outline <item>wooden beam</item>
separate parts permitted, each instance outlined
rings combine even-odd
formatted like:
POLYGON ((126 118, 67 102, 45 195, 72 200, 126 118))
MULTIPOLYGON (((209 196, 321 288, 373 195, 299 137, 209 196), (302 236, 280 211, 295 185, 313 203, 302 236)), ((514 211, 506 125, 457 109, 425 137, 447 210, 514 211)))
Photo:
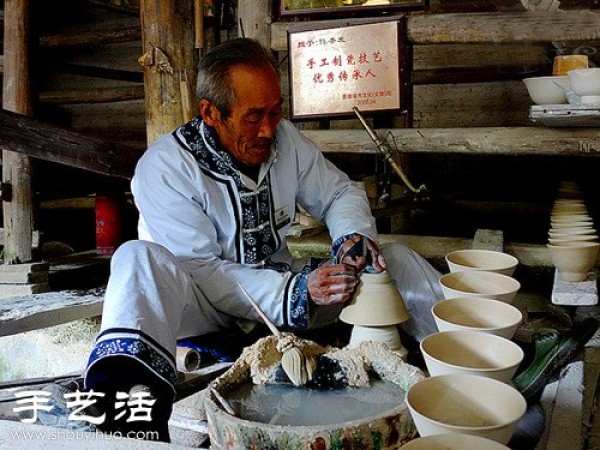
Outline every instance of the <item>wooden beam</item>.
POLYGON ((27 117, 2 110, 0 114, 0 147, 18 153, 110 176, 129 179, 132 175, 137 161, 143 152, 138 149, 118 143, 105 141, 41 122, 27 117))
MULTIPOLYGON (((452 14, 431 14, 409 15, 407 20, 408 38, 413 45, 428 44, 484 43, 493 44, 519 42, 523 44, 550 42, 573 42, 594 40, 600 38, 600 12, 590 11, 557 11, 555 12, 515 12, 452 14)), ((371 23, 381 19, 341 19, 305 22, 278 22, 271 25, 271 49, 279 51, 287 51, 287 31, 302 31, 315 29, 332 28, 363 23, 371 23)))
POLYGON ((49 91, 40 93, 39 98, 40 102, 46 104, 68 104, 91 103, 105 103, 126 101, 144 99, 144 89, 143 85, 136 85, 134 86, 128 86, 110 87, 90 89, 75 89, 67 91, 49 91))
MULTIPOLYGON (((10 188, 10 198, 3 197, 3 218, 5 233, 5 243, 3 251, 3 259, 6 264, 24 263, 32 260, 32 235, 33 227, 31 161, 28 157, 11 151, 5 146, 0 146, 2 150, 2 182, 10 188)), ((5 19, 4 24, 4 68, 2 105, 5 109, 29 116, 33 116, 33 99, 31 93, 31 79, 29 43, 30 39, 30 0, 6 0, 4 4, 5 19)))
POLYGON ((144 69, 146 132, 149 145, 165 133, 169 132, 184 122, 180 81, 185 77, 189 80, 196 80, 197 53, 194 46, 193 0, 166 0, 158 2, 149 0, 141 0, 140 8, 143 50, 144 54, 140 60, 144 69))
POLYGON ((415 44, 464 43, 482 43, 497 44, 517 41, 524 44, 559 41, 559 42, 584 41, 596 39, 600 36, 600 13, 591 11, 574 11, 532 12, 519 12, 423 15, 410 16, 408 23, 408 36, 410 41, 415 44))
MULTIPOLYGON (((534 155, 592 157, 600 156, 600 131, 596 128, 577 128, 513 127, 474 127, 470 128, 440 128, 388 129, 375 130, 382 139, 390 133, 394 137, 399 153, 433 153, 483 155, 534 155)), ((312 139, 323 152, 339 152, 368 154, 377 152, 376 147, 364 130, 307 130, 302 133, 312 139)), ((388 137, 388 143, 393 144, 392 140, 388 137)))
POLYGON ((242 30, 245 37, 256 39, 264 45, 269 47, 271 40, 271 17, 273 9, 272 0, 264 0, 260 1, 252 0, 239 0, 238 5, 238 15, 241 19, 241 23, 238 23, 238 34, 242 37, 242 30))
POLYGON ((101 28, 88 26, 65 29, 61 29, 60 33, 51 35, 42 35, 39 40, 40 46, 44 48, 61 48, 84 47, 97 47, 101 45, 124 42, 133 42, 141 40, 141 32, 138 18, 125 18, 108 24, 103 23, 101 28))

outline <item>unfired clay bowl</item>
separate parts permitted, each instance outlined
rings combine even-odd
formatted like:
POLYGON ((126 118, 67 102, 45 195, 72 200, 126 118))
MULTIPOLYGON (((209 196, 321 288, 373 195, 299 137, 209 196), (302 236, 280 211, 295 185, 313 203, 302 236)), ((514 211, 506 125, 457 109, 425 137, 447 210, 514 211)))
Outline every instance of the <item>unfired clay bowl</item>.
POLYGON ((597 236, 597 231, 592 227, 571 227, 567 228, 558 228, 560 229, 551 228, 548 233, 550 238, 557 238, 574 235, 588 235, 597 236))
POLYGON ((466 249, 451 252, 446 255, 445 259, 448 265, 450 272, 455 272, 469 270, 481 270, 499 273, 510 276, 513 274, 515 269, 518 264, 518 259, 513 256, 506 253, 496 251, 477 249, 466 249))
POLYGON ((552 245, 557 245, 564 244, 570 242, 598 242, 599 240, 598 236, 594 235, 564 235, 566 236, 555 238, 549 238, 548 243, 552 245))
POLYGON ((600 68, 594 68, 577 69, 569 71, 568 76, 571 88, 578 96, 593 96, 600 95, 600 68))
POLYGON ((547 244, 553 264, 558 270, 560 278, 564 281, 571 282, 578 282, 586 280, 589 272, 594 266, 600 249, 600 243, 594 242, 570 242, 562 244, 547 244))
POLYGON ((407 404, 420 436, 424 437, 452 432, 473 435, 494 440, 502 444, 508 443, 527 407, 524 397, 515 389, 509 385, 493 379, 472 375, 452 374, 427 378, 413 385, 407 392, 407 404))
POLYGON ((551 220, 559 222, 571 222, 591 220, 593 219, 586 213, 575 212, 575 213, 570 212, 568 213, 560 213, 551 215, 551 220))
POLYGON ((551 224, 552 229, 556 230, 561 229, 567 228, 584 227, 593 227, 594 223, 591 219, 583 221, 562 222, 558 222, 552 221, 551 224))
POLYGON ((460 297, 477 297, 490 298, 511 303, 520 288, 520 283, 515 279, 506 275, 484 271, 468 271, 456 272, 442 275, 439 280, 445 299, 460 297))
POLYGON ((401 447, 401 450, 509 450, 509 448, 495 441, 477 436, 457 433, 442 434, 424 437, 420 437, 409 442, 401 447))
POLYGON ((420 346, 429 374, 435 376, 450 374, 466 374, 492 378, 509 384, 524 356, 523 350, 515 343, 506 338, 490 334, 469 330, 452 330, 430 334, 421 341, 420 346))
POLYGON ((509 339, 513 337, 523 318, 521 311, 508 303, 497 300, 484 298, 472 298, 464 297, 441 300, 432 307, 432 314, 439 331, 468 330, 492 334, 509 339))
POLYGON ((542 76, 540 77, 532 77, 523 79, 531 99, 534 103, 542 105, 549 104, 563 104, 567 103, 565 92, 569 90, 569 76, 542 76))

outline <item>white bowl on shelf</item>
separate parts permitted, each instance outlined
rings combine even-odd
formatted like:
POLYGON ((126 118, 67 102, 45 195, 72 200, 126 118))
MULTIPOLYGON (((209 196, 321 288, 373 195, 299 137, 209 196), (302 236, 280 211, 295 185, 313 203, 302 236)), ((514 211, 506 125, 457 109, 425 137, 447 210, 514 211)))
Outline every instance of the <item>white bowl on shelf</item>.
POLYGON ((524 357, 524 352, 518 345, 510 340, 500 336, 471 330, 452 330, 450 331, 442 331, 428 335, 420 342, 420 348, 430 376, 437 376, 449 374, 461 374, 474 375, 493 379, 506 383, 510 382, 524 357))
POLYGON ((452 374, 426 378, 414 384, 407 392, 406 402, 418 432, 423 437, 448 433, 461 433, 491 439, 502 444, 508 443, 527 408, 527 403, 521 393, 511 386, 496 380, 473 375, 452 374))
POLYGON ((453 272, 441 276, 439 282, 445 299, 460 297, 477 297, 490 298, 511 303, 516 295, 521 286, 517 280, 509 276, 493 272, 468 270, 468 271, 453 272))
POLYGON ((493 440, 471 435, 458 433, 448 433, 424 437, 420 437, 412 440, 402 446, 400 450, 511 450, 507 447, 493 440))
POLYGON ((499 273, 510 276, 512 275, 519 262, 517 258, 507 253, 497 251, 478 249, 465 249, 450 252, 446 254, 445 259, 449 268, 450 272, 455 272, 467 270, 488 271, 499 273))
POLYGON ((431 309, 434 319, 439 331, 468 330, 497 335, 509 339, 513 337, 518 327, 522 323, 523 315, 519 309, 508 303, 493 299, 465 297, 461 298, 453 298, 439 301, 431 309))
POLYGON ((600 96, 600 68, 594 66, 593 68, 575 69, 568 72, 568 77, 572 91, 579 96, 600 96))
POLYGON ((533 102, 539 105, 558 104, 564 104, 568 103, 566 95, 566 92, 570 90, 569 80, 569 76, 542 76, 540 77, 532 77, 523 79, 528 91, 530 97, 533 102))

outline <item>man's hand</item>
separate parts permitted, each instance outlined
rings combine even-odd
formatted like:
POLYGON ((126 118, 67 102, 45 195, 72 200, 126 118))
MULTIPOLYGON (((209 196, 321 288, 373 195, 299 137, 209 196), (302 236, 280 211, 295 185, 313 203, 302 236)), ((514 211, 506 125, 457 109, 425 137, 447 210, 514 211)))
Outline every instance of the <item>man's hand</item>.
POLYGON ((359 272, 364 269, 366 265, 371 264, 376 272, 380 273, 386 269, 387 265, 384 257, 376 243, 370 239, 360 235, 357 235, 345 241, 339 249, 337 261, 355 267, 357 272, 359 272))
POLYGON ((329 305, 344 302, 348 300, 353 292, 358 281, 354 268, 344 264, 337 264, 333 265, 324 265, 314 270, 308 277, 308 291, 313 302, 319 305, 329 305))

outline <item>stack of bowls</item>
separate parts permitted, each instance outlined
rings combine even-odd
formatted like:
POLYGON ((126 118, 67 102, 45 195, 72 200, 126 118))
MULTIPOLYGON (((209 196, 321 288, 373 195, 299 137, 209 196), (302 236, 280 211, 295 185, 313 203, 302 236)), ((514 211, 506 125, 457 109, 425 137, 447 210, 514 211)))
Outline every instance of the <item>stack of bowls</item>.
MULTIPOLYGON (((445 298, 433 306, 432 313, 439 331, 424 338, 419 345, 430 377, 414 385, 407 393, 407 405, 422 439, 444 433, 469 435, 496 441, 496 445, 508 443, 526 409, 525 399, 510 383, 524 357, 522 349, 511 340, 523 318, 521 311, 511 304, 521 284, 512 277, 519 260, 505 253, 484 250, 463 250, 449 253, 446 258, 450 272, 439 279, 445 298)), ((470 443, 467 438, 456 438, 459 448, 487 448, 470 443)), ((436 448, 432 440, 431 446, 426 448, 436 448)))
POLYGON ((592 218, 589 214, 581 191, 577 185, 571 182, 562 182, 559 188, 559 193, 551 212, 549 235, 547 247, 550 253, 551 258, 561 280, 569 282, 578 282, 585 281, 588 277, 588 273, 594 268, 600 247, 598 235, 592 218))

